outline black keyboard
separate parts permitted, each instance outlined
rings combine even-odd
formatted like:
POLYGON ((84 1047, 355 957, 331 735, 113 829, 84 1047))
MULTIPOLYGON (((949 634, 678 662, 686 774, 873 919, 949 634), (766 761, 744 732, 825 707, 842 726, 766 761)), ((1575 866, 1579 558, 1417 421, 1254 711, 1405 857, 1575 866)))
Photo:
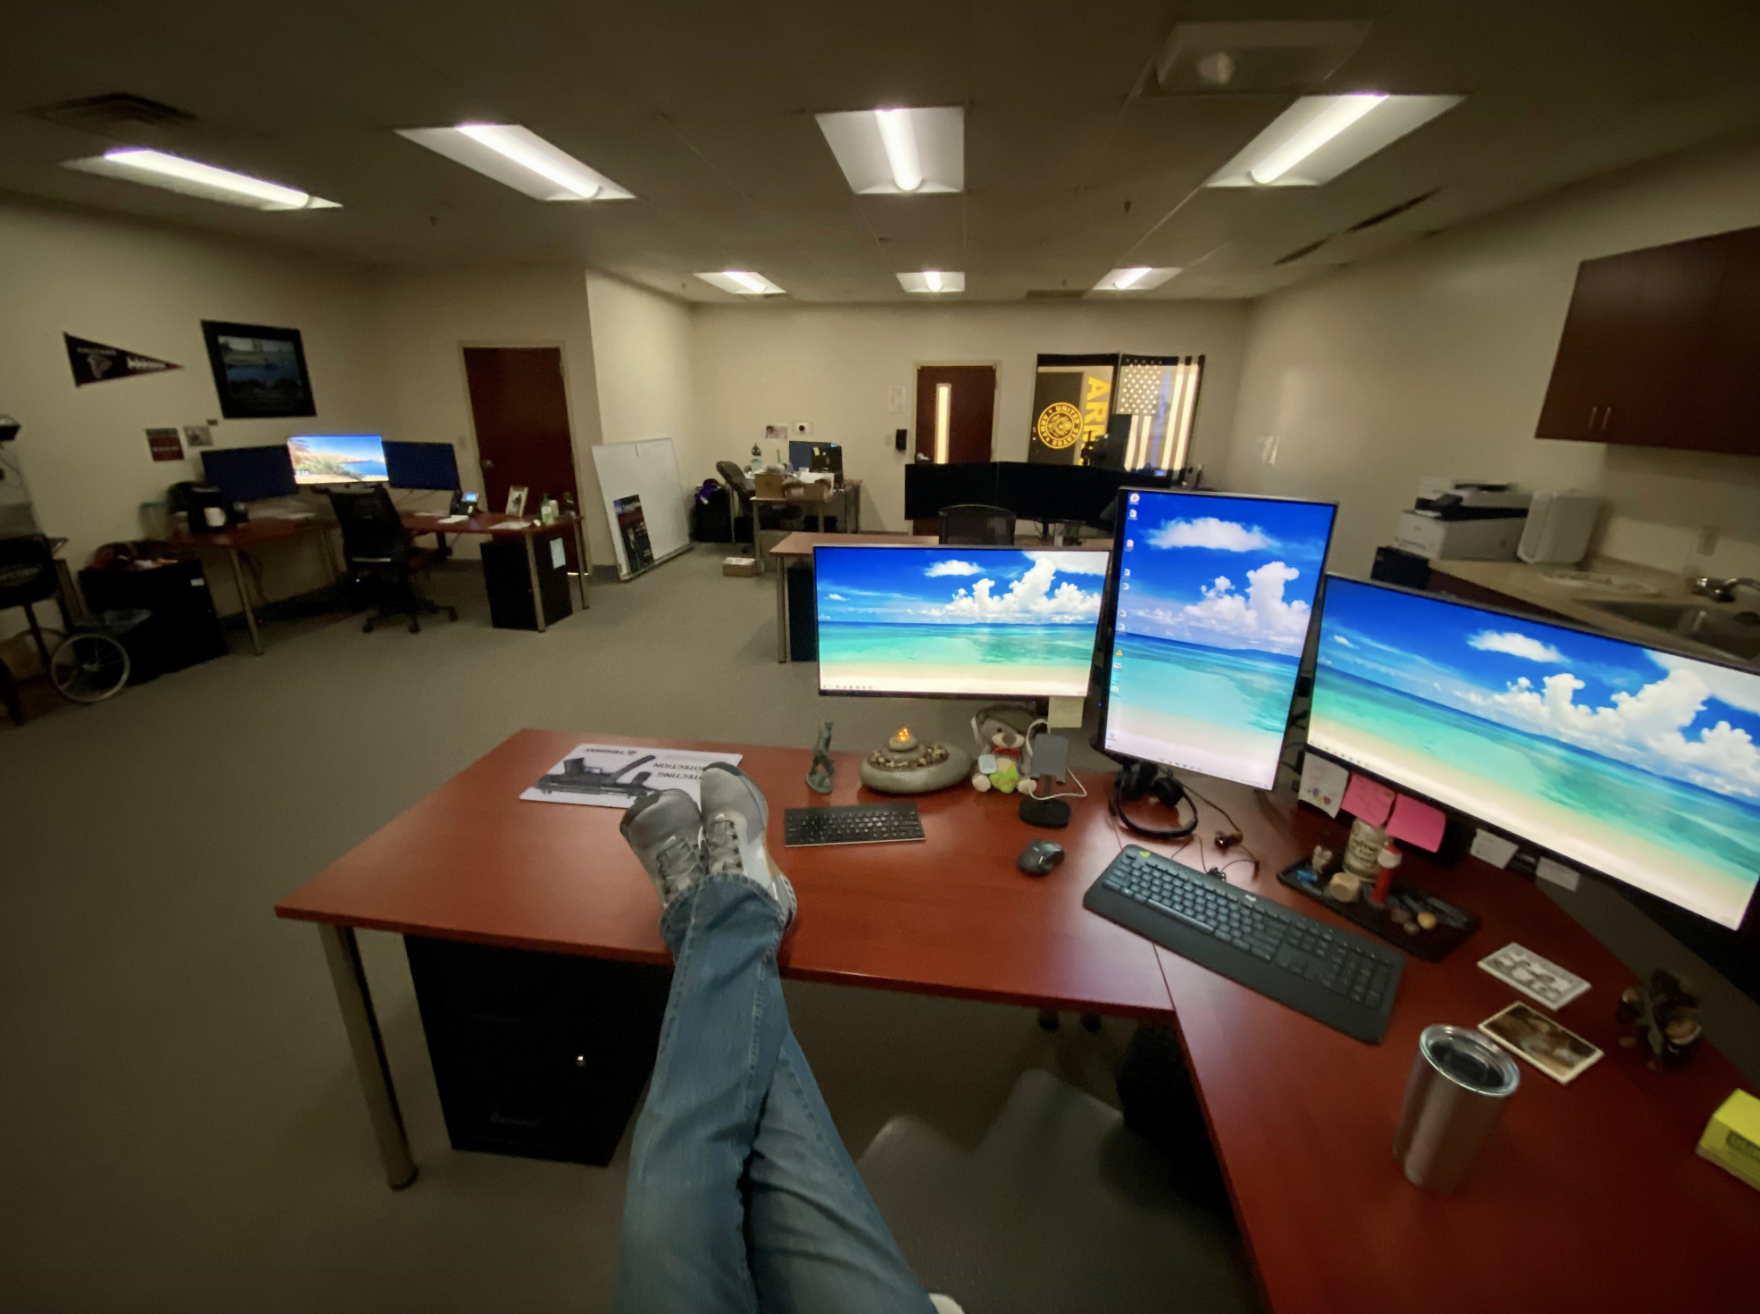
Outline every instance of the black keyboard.
POLYGON ((1357 1039, 1375 1044, 1385 1033, 1403 967, 1404 955, 1356 934, 1326 924, 1138 846, 1127 846, 1087 891, 1083 905, 1190 960, 1357 1039))
POLYGON ((850 805, 810 808, 790 808, 785 811, 785 848, 925 840, 925 836, 916 804, 909 802, 850 805))

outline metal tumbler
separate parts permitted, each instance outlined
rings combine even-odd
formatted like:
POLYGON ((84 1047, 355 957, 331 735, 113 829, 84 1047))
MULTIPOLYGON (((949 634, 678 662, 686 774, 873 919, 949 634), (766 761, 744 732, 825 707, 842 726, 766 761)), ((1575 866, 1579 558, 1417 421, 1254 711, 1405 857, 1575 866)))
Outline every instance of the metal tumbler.
POLYGON ((1501 1119, 1508 1097, 1518 1089, 1521 1074, 1513 1059, 1475 1031, 1446 1025, 1431 1025, 1422 1032, 1409 1077, 1393 1146, 1395 1157, 1408 1180, 1423 1189, 1446 1194, 1459 1190, 1481 1149, 1501 1119))

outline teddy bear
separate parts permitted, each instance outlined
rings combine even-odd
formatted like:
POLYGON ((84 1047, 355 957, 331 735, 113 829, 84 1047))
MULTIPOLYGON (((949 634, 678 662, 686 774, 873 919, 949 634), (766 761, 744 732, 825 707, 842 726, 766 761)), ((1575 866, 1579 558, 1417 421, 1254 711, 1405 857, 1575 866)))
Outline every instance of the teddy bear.
POLYGON ((979 792, 995 791, 1006 794, 1018 791, 1030 795, 1035 792, 1036 782, 1025 774, 1027 735, 995 714, 981 713, 974 721, 974 732, 981 752, 971 779, 972 787, 979 792))

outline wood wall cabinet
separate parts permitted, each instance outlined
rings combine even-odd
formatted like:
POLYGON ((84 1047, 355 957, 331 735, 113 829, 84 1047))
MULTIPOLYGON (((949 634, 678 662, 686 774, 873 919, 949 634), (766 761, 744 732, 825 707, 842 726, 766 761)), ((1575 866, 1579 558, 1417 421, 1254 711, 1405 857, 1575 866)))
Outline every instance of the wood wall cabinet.
POLYGON ((1536 433, 1536 437, 1760 455, 1760 227, 1582 262, 1536 433))

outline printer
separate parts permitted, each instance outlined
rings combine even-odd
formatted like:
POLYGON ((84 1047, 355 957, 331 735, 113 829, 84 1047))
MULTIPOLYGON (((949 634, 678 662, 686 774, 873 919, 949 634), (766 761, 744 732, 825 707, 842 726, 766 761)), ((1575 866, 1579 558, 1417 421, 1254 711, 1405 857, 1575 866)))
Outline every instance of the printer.
POLYGON ((1462 480, 1427 475, 1419 480, 1417 497, 1411 509, 1401 513, 1395 547, 1428 559, 1485 560, 1515 559, 1530 508, 1532 494, 1517 490, 1512 483, 1462 480))

